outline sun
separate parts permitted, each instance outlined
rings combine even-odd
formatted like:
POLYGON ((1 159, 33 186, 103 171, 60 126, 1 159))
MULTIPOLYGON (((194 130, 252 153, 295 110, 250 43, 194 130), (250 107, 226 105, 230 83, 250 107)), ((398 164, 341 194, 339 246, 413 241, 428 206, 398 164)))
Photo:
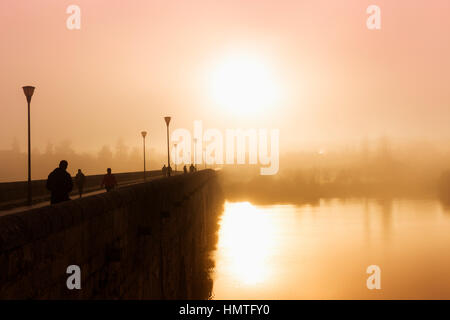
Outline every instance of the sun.
POLYGON ((214 69, 210 81, 212 97, 215 103, 236 115, 254 115, 263 113, 269 109, 274 107, 279 99, 280 92, 279 87, 268 62, 261 57, 254 55, 242 53, 234 53, 223 58, 214 69))

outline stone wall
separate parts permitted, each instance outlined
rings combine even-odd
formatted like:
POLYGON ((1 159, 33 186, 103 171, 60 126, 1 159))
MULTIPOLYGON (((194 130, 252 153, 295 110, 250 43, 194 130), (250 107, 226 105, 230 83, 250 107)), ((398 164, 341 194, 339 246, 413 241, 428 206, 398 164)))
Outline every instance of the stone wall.
POLYGON ((216 172, 208 169, 197 173, 158 179, 122 188, 115 191, 10 215, 0 217, 0 299, 199 299, 206 298, 205 293, 198 290, 200 282, 208 283, 205 271, 204 257, 214 244, 214 235, 217 229, 217 216, 222 211, 223 199, 216 172), (81 290, 67 288, 66 282, 69 276, 66 272, 68 265, 78 265, 81 269, 81 290))

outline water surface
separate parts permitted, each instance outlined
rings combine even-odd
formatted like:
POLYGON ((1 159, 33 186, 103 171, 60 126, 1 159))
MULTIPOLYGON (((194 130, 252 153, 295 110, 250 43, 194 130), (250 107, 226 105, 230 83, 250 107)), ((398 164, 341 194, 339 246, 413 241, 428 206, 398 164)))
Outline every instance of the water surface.
POLYGON ((323 200, 316 206, 277 205, 259 206, 246 202, 227 202, 221 218, 217 250, 212 253, 215 266, 212 274, 214 299, 430 299, 450 299, 450 211, 434 200, 337 200, 323 200), (381 269, 381 290, 369 290, 366 285, 368 275, 365 270, 371 265, 378 265, 381 269))

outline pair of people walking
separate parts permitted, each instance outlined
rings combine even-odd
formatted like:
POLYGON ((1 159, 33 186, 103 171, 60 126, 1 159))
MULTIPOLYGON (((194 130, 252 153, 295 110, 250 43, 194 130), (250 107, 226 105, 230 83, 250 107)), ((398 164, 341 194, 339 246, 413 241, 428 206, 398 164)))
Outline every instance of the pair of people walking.
MULTIPOLYGON (((197 169, 192 163, 189 168, 189 172, 192 173, 197 171, 197 169)), ((183 170, 184 174, 187 174, 188 173, 188 169, 187 169, 186 165, 184 165, 183 170)))
MULTIPOLYGON (((67 172, 68 162, 65 160, 61 160, 59 164, 58 168, 54 169, 49 175, 46 183, 46 187, 51 193, 51 204, 54 204, 70 200, 69 195, 73 188, 72 176, 67 172)), ((101 184, 101 188, 105 188, 108 193, 110 191, 117 187, 117 182, 113 174, 111 168, 107 168, 107 174, 103 178, 101 184)), ((82 172, 79 168, 77 174, 75 177, 75 183, 78 189, 78 194, 81 199, 83 192, 86 179, 85 175, 82 172)))
POLYGON ((168 176, 169 178, 172 174, 172 168, 170 166, 166 167, 165 163, 162 169, 162 172, 163 176, 168 176))

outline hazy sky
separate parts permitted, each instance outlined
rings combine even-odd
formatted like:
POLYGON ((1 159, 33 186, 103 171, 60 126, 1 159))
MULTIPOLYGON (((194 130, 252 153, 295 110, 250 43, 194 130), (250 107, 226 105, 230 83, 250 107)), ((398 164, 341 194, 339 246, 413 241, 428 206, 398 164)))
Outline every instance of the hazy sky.
POLYGON ((193 120, 203 120, 204 126, 221 129, 241 127, 280 128, 281 152, 299 148, 310 142, 359 139, 365 136, 387 135, 405 137, 450 138, 450 1, 318 0, 303 1, 257 0, 187 1, 41 0, 37 1, 1 0, 0 5, 0 108, 0 149, 9 148, 16 137, 24 151, 26 146, 26 101, 20 86, 35 85, 36 91, 32 101, 32 125, 33 145, 43 150, 48 142, 58 143, 63 140, 70 140, 77 151, 97 151, 104 145, 114 146, 120 137, 130 146, 141 145, 140 130, 148 130, 150 146, 164 152, 165 124, 162 117, 170 114, 173 118, 171 127, 192 129, 193 120), (366 8, 373 3, 381 7, 382 30, 368 30, 366 26, 366 8), (254 83, 247 91, 254 94, 243 100, 253 105, 246 111, 241 107, 229 107, 241 97, 233 95, 236 84, 254 83), (81 30, 68 30, 66 7, 76 3, 81 9, 81 30))

